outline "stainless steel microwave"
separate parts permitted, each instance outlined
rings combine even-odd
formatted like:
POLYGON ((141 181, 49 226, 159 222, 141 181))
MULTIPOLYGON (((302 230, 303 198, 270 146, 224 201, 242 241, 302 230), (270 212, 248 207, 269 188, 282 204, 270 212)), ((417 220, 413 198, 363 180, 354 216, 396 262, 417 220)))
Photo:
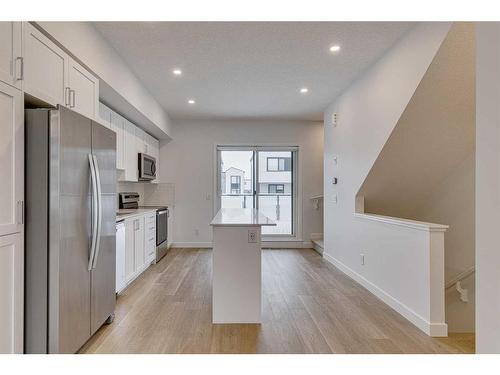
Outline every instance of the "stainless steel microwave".
POLYGON ((144 181, 150 181, 156 179, 156 159, 149 155, 143 153, 139 153, 138 156, 139 176, 139 180, 144 181))

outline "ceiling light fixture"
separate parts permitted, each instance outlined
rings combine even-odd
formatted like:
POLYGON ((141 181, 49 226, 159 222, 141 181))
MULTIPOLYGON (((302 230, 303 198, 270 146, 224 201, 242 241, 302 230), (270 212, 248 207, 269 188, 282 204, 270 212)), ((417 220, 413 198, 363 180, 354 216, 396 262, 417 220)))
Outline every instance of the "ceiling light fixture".
POLYGON ((338 52, 340 50, 340 46, 338 45, 334 45, 330 47, 330 52, 338 52))
POLYGON ((300 93, 304 93, 302 94, 308 93, 309 89, 308 91, 308 88, 304 88, 306 87, 300 89, 300 93))
POLYGON ((179 69, 174 69, 173 72, 174 75, 178 76, 182 75, 182 71, 179 69))
POLYGON ((195 100, 191 99, 189 99, 188 102, 190 104, 195 104, 195 100))

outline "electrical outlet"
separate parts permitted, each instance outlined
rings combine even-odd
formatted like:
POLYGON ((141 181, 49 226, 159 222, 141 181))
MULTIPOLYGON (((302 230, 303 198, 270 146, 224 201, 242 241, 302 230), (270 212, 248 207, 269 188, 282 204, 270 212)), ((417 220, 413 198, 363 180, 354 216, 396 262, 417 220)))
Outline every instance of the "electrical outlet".
POLYGON ((338 123, 338 114, 336 113, 332 113, 331 118, 331 120, 333 127, 336 127, 338 123))
POLYGON ((365 265, 365 256, 364 254, 360 254, 360 257, 361 265, 365 265))
POLYGON ((258 241, 257 235, 258 237, 257 231, 258 233, 257 229, 249 229, 248 232, 248 243, 257 243, 258 241))

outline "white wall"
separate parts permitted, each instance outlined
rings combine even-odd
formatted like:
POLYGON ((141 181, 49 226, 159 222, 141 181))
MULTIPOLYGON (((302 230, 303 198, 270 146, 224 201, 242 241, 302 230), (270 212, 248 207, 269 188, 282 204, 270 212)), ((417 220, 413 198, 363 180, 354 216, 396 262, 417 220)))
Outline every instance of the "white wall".
MULTIPOLYGON (((160 136, 162 132, 170 137, 171 131, 169 117, 163 108, 149 92, 110 44, 104 38, 90 22, 37 22, 37 24, 80 60, 102 80, 120 95, 127 102, 145 116, 151 123, 142 123, 141 118, 137 118, 133 111, 127 111, 123 106, 122 101, 115 99, 110 104, 113 108, 120 109, 124 115, 137 122, 153 135, 160 136), (150 127, 152 123, 158 127, 161 133, 150 127)), ((107 89, 105 84, 102 89, 107 89)))
MULTIPOLYGON (((445 278, 447 282, 475 265, 475 188, 475 38, 474 23, 455 23, 440 48, 365 180, 359 192, 365 199, 365 212, 449 225, 445 238, 445 278)), ((459 301, 457 292, 452 289, 446 295, 450 304, 447 310, 447 320, 450 332, 474 332, 474 308, 473 297, 467 304, 459 301)), ((469 289, 474 287, 473 278, 468 283, 469 289)))
POLYGON ((175 121, 173 125, 173 140, 166 144, 162 144, 160 152, 160 171, 161 181, 175 183, 176 209, 174 227, 175 242, 179 245, 206 245, 211 243, 212 235, 209 224, 214 215, 215 146, 219 144, 246 145, 282 145, 299 146, 299 176, 302 186, 302 240, 309 241, 311 233, 322 233, 322 218, 319 211, 314 209, 309 197, 322 193, 323 175, 322 167, 323 149, 323 124, 316 122, 272 121, 216 120, 210 121, 194 120, 192 121, 175 121))
POLYGON ((500 23, 477 23, 476 33, 477 37, 476 108, 476 352, 481 353, 500 353, 500 220, 500 71, 500 23))
POLYGON ((421 261, 423 255, 406 251, 418 241, 416 237, 408 246, 399 240, 406 233, 400 233, 404 229, 393 228, 382 241, 376 228, 368 228, 354 217, 355 207, 355 196, 425 73, 446 35, 451 25, 447 23, 423 23, 412 30, 391 48, 388 52, 345 91, 325 112, 324 202, 325 254, 396 300, 404 304, 408 311, 418 314, 418 310, 421 303, 412 283, 414 279, 405 277, 403 270, 429 266, 421 261), (338 112, 339 118, 337 128, 330 124, 331 114, 338 112), (339 177, 339 185, 331 185, 332 177, 339 177), (365 254, 365 265, 361 265, 360 253, 365 254), (338 203, 333 202, 336 194, 338 203), (337 156, 337 166, 333 163, 337 156))

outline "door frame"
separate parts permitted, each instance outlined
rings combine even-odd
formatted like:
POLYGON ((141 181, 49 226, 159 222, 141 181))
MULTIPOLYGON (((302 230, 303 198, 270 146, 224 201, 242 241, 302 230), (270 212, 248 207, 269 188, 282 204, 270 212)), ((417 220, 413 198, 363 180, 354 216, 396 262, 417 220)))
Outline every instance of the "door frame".
MULTIPOLYGON (((213 149, 213 170, 212 174, 213 178, 213 216, 217 213, 220 207, 221 197, 220 175, 219 150, 250 151, 292 151, 292 165, 293 171, 292 176, 292 212, 293 218, 292 231, 291 235, 284 235, 278 234, 262 236, 262 241, 270 242, 303 241, 302 234, 302 191, 301 170, 300 145, 296 145, 273 143, 268 144, 264 143, 257 144, 253 143, 246 144, 242 143, 215 143, 213 149)), ((257 157, 254 163, 254 198, 256 201, 255 206, 258 207, 258 172, 259 162, 257 157)))

